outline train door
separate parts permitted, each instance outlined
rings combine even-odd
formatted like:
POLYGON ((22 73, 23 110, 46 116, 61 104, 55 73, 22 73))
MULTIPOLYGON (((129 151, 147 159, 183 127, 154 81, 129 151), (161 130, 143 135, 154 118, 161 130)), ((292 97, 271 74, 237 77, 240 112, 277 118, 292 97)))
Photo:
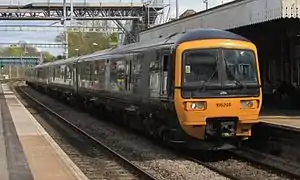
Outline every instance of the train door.
POLYGON ((105 80, 104 78, 105 86, 105 90, 109 90, 110 88, 110 68, 111 70, 110 63, 110 59, 106 59, 105 62, 105 80))
POLYGON ((46 70, 46 84, 48 85, 51 80, 51 67, 46 68, 47 72, 46 70))
POLYGON ((56 73, 55 72, 55 66, 52 66, 51 70, 52 72, 52 78, 51 82, 54 82, 55 80, 56 73))
POLYGON ((77 74, 78 70, 76 64, 77 63, 73 63, 72 68, 72 75, 73 87, 76 94, 77 94, 78 90, 78 78, 77 74))
POLYGON ((161 54, 161 58, 160 75, 160 96, 165 97, 169 96, 168 95, 168 79, 170 59, 170 51, 168 50, 162 50, 161 54))
POLYGON ((132 91, 133 85, 132 72, 133 74, 132 70, 132 66, 133 56, 131 53, 126 59, 125 64, 125 68, 124 77, 125 83, 124 81, 125 85, 125 90, 128 91, 132 91))
POLYGON ((140 81, 140 86, 138 92, 140 95, 147 98, 149 96, 150 90, 150 62, 151 62, 153 58, 155 58, 153 50, 149 49, 149 50, 142 52, 139 57, 140 57, 141 61, 140 62, 141 66, 140 77, 141 83, 140 81))

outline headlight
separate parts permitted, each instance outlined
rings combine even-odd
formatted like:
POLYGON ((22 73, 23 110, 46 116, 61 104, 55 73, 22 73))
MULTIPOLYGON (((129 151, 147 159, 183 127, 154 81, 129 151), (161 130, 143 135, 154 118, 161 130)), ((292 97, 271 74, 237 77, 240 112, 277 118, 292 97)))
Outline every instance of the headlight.
POLYGON ((257 103, 258 105, 257 101, 253 100, 241 100, 241 108, 244 109, 253 109, 257 108, 257 103))
POLYGON ((205 101, 202 101, 198 102, 187 102, 186 105, 186 110, 205 110, 206 108, 206 103, 205 101))

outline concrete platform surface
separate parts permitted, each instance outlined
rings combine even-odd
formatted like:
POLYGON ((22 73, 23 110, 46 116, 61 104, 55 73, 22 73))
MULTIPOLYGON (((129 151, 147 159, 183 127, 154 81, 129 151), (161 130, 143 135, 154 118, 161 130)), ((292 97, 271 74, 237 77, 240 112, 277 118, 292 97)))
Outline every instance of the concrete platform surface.
POLYGON ((300 111, 292 110, 264 110, 266 111, 262 111, 260 117, 260 121, 263 123, 272 125, 278 127, 282 127, 282 128, 300 131, 300 111))
POLYGON ((86 180, 88 179, 57 144, 17 98, 5 83, 0 86, 1 103, 0 130, 0 180, 16 179, 29 180, 29 179, 46 180, 86 180))

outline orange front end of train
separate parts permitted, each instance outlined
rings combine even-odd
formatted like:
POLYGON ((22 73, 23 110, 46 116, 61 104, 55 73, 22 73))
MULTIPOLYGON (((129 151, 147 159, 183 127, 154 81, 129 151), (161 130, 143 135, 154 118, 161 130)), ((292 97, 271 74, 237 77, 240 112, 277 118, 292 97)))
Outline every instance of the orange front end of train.
POLYGON ((176 52, 175 69, 175 88, 174 97, 175 107, 180 124, 185 133, 197 139, 218 141, 235 139, 240 140, 247 139, 251 134, 251 127, 258 122, 259 114, 262 104, 262 97, 260 75, 258 64, 257 51, 255 45, 250 42, 236 40, 222 39, 215 39, 211 40, 206 40, 194 41, 183 43, 178 46, 176 52))

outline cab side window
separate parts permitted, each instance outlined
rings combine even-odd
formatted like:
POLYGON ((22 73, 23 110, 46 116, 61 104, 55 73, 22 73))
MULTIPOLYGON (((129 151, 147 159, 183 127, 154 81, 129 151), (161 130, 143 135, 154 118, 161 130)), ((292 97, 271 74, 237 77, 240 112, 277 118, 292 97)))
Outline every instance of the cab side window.
POLYGON ((170 58, 169 54, 165 54, 162 56, 161 75, 161 95, 163 96, 167 96, 168 93, 167 90, 168 75, 170 58))

